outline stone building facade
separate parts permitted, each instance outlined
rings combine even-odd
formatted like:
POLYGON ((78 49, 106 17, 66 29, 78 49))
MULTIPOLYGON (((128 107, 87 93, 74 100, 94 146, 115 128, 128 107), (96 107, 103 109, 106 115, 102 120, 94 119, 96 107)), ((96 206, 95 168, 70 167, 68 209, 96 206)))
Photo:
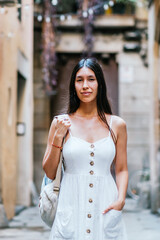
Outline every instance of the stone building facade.
POLYGON ((153 213, 157 212, 160 207, 160 66, 160 10, 160 2, 157 0, 151 0, 149 6, 149 42, 148 46, 149 58, 149 71, 150 103, 150 133, 149 137, 150 151, 150 163, 151 183, 151 209, 153 213))
POLYGON ((31 191, 33 174, 33 92, 32 76, 33 70, 32 64, 33 60, 33 2, 31 1, 23 0, 21 7, 17 9, 16 5, 0 7, 0 86, 0 163, 0 210, 4 208, 8 219, 11 219, 15 213, 15 206, 18 205, 29 206, 31 202, 31 191), (27 3, 27 8, 25 7, 27 3))

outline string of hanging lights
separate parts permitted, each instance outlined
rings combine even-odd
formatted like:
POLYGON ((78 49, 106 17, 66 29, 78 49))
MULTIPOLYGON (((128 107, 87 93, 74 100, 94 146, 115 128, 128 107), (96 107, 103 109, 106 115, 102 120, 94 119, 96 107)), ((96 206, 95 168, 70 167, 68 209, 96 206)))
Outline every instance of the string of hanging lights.
MULTIPOLYGON (((84 10, 81 12, 81 16, 84 18, 86 18, 90 16, 94 15, 95 11, 101 8, 105 8, 103 9, 106 10, 106 7, 113 7, 114 5, 114 1, 109 0, 107 1, 106 1, 102 3, 103 2, 97 1, 93 1, 95 2, 101 2, 99 3, 92 5, 91 3, 92 1, 88 1, 90 2, 89 6, 90 5, 88 9, 84 10)), ((63 14, 54 14, 53 16, 49 16, 56 19, 59 19, 61 21, 67 20, 71 20, 75 14, 76 13, 67 13, 63 14)), ((36 19, 40 22, 44 20, 45 20, 42 14, 38 13, 34 13, 34 16, 38 18, 36 19)), ((52 5, 56 6, 57 4, 58 6, 58 0, 54 0, 52 1, 52 3, 51 1, 52 5), (54 3, 55 4, 53 4, 53 1, 55 2, 54 3)), ((82 1, 78 1, 79 7, 82 5, 82 1)))
MULTIPOLYGON (((94 15, 94 14, 98 9, 103 8, 105 9, 103 10, 107 10, 109 7, 113 7, 115 3, 115 1, 108 0, 108 1, 103 2, 103 3, 101 2, 95 5, 91 6, 87 9, 83 11, 82 12, 82 17, 85 18, 89 17, 90 15, 94 15)), ((75 13, 67 13, 63 14, 56 14, 53 16, 52 17, 61 20, 59 21, 70 20, 74 17, 75 13)), ((42 14, 38 13, 36 13, 34 14, 38 21, 40 22, 44 20, 42 14)), ((54 6, 58 5, 58 0, 54 0, 52 1, 53 6, 54 5, 54 6), (54 1, 54 4, 53 5, 53 1, 54 1)), ((79 7, 83 1, 78 1, 79 7)))
MULTIPOLYGON (((98 9, 102 8, 105 10, 107 10, 115 5, 115 3, 130 3, 128 2, 135 4, 140 7, 147 7, 148 5, 148 1, 146 0, 140 0, 142 1, 134 0, 109 0, 103 2, 99 1, 96 2, 100 2, 94 5, 83 11, 82 12, 82 17, 85 18, 89 17, 90 15, 92 16, 98 9)), ((34 12, 34 17, 36 17, 38 22, 47 21, 49 21, 49 18, 53 18, 58 19, 61 21, 67 20, 70 21, 73 17, 76 14, 74 13, 56 14, 51 15, 47 18, 45 19, 42 13, 40 13, 34 12)), ((20 8, 29 9, 30 5, 33 3, 21 4, 16 1, 10 1, 4 0, 0 1, 0 14, 2 14, 6 13, 8 7, 15 7, 18 9, 20 8)), ((51 5, 56 6, 60 3, 59 2, 58 0, 52 0, 51 3, 51 5)), ((84 1, 78 0, 80 6, 80 2, 82 2, 84 1)), ((41 1, 37 1, 38 4, 41 1)))
MULTIPOLYGON (((89 8, 83 12, 83 17, 85 17, 85 19, 88 15, 92 15, 94 12, 95 11, 100 8, 104 8, 104 10, 108 10, 109 7, 113 7, 115 3, 132 3, 138 6, 139 7, 148 7, 148 1, 146 0, 140 0, 142 1, 134 0, 109 0, 107 1, 101 2, 89 8)), ((31 3, 25 3, 27 4, 20 3, 16 0, 1 0, 0 3, 0 14, 2 14, 5 12, 5 8, 12 7, 29 9, 30 5, 34 5, 31 3)), ((75 15, 72 13, 68 13, 64 14, 56 14, 53 16, 51 17, 60 18, 61 20, 65 20, 69 15, 69 19, 72 15, 75 15)), ((51 4, 56 7, 59 3, 59 1, 57 0, 51 0, 51 4)), ((38 13, 35 13, 35 17, 36 15, 38 19, 36 20, 42 21, 43 17, 41 14, 41 18, 40 18, 38 13)), ((42 1, 36 1, 35 4, 38 4, 42 1)), ((78 2, 83 2, 81 1, 80 1, 78 2)))
MULTIPOLYGON (((136 5, 139 7, 148 7, 148 1, 146 0, 140 0, 142 1, 134 0, 109 0, 107 1, 103 1, 105 2, 99 1, 94 1, 98 3, 93 5, 92 4, 88 4, 91 5, 86 9, 84 11, 83 9, 81 14, 83 18, 88 18, 91 14, 91 16, 95 14, 96 14, 97 10, 102 9, 107 10, 110 8, 115 7, 113 6, 117 3, 124 3, 126 4, 131 3, 136 5)), ((53 16, 49 16, 56 19, 58 19, 61 21, 70 20, 75 16, 75 13, 65 13, 63 14, 54 14, 53 16)), ((40 13, 34 13, 34 16, 37 17, 37 21, 42 22, 43 20, 45 21, 42 14, 40 13)), ((51 3, 52 5, 56 6, 59 4, 58 0, 52 0, 51 3)), ((78 1, 79 6, 81 5, 83 1, 79 0, 78 1)), ((90 3, 93 1, 89 1, 90 3)))

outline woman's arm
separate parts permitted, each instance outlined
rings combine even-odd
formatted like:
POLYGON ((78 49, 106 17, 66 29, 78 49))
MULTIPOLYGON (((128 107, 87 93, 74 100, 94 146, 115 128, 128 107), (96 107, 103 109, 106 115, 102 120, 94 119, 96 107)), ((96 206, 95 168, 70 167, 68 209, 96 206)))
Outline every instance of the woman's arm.
POLYGON ((126 124, 121 118, 117 117, 116 122, 117 142, 116 147, 115 166, 116 182, 118 190, 118 197, 117 201, 111 204, 103 213, 105 213, 112 209, 120 210, 124 207, 125 203, 125 199, 127 190, 128 182, 128 176, 127 157, 127 133, 126 124))
POLYGON ((59 148, 52 146, 52 143, 57 146, 62 146, 63 137, 64 137, 67 132, 68 128, 72 125, 70 125, 70 121, 68 119, 66 120, 62 119, 54 118, 51 125, 49 132, 47 146, 43 160, 42 165, 43 169, 45 172, 48 178, 53 179, 55 178, 59 162, 60 158, 60 152, 61 152, 60 148, 59 148))
POLYGON ((122 119, 121 121, 118 128, 117 144, 116 149, 116 159, 115 164, 116 182, 118 190, 118 201, 121 203, 122 209, 125 203, 125 199, 127 190, 128 182, 128 176, 127 157, 127 133, 126 124, 122 119))

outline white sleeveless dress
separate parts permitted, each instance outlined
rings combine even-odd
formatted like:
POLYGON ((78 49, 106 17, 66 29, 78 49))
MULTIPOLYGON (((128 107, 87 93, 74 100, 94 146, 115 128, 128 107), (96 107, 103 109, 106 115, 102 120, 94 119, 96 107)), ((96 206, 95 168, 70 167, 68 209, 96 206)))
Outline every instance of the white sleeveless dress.
MULTIPOLYGON (((101 214, 105 209, 117 199, 118 195, 117 187, 110 171, 110 167, 115 155, 116 149, 110 133, 109 133, 108 137, 103 138, 93 143, 90 143, 80 138, 75 137, 70 134, 70 136, 63 147, 63 153, 65 165, 65 171, 61 183, 57 211, 50 235, 49 240, 123 240, 127 240, 125 225, 122 216, 122 211, 115 210, 111 210, 105 214, 101 214)), ((112 123, 112 116, 110 122, 110 128, 112 123)))

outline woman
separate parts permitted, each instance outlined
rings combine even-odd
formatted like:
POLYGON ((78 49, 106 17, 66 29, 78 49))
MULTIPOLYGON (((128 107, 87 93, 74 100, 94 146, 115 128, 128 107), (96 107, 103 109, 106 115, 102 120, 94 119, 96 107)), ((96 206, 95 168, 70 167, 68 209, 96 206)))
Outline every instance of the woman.
POLYGON ((57 116, 52 122, 49 133, 47 149, 43 161, 43 168, 50 180, 55 178, 58 165, 63 138, 65 137, 65 142, 63 146, 63 154, 65 166, 65 171, 61 183, 57 210, 54 222, 51 231, 50 240, 68 239, 73 240, 83 240, 87 239, 96 240, 127 240, 126 235, 125 226, 122 217, 122 209, 124 207, 128 181, 127 156, 127 139, 126 124, 120 117, 113 115, 106 94, 106 87, 102 69, 96 60, 87 58, 89 59, 83 59, 74 67, 70 83, 70 93, 68 114, 57 116), (110 168, 113 160, 115 164, 116 184, 111 174, 110 168))

